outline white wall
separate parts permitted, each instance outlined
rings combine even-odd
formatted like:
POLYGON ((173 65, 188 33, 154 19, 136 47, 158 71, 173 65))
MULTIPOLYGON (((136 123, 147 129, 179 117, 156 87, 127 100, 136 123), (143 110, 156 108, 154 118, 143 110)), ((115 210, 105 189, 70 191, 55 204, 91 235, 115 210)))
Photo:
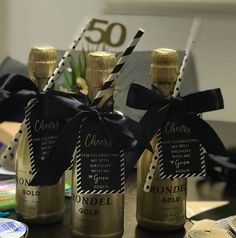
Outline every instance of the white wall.
MULTIPOLYGON (((50 44, 60 49, 66 49, 71 41, 72 37, 78 29, 86 16, 91 16, 102 15, 105 5, 102 0, 88 0, 84 1, 72 0, 42 0, 38 1, 34 0, 0 0, 0 17, 5 20, 0 19, 0 28, 1 32, 0 43, 0 61, 7 54, 23 62, 27 62, 27 57, 30 47, 36 44, 50 44)), ((205 19, 204 28, 196 46, 194 50, 194 55, 199 82, 202 90, 221 86, 225 102, 225 107, 224 111, 213 113, 208 113, 207 118, 217 120, 236 121, 235 91, 236 85, 235 73, 236 69, 236 49, 235 45, 236 39, 236 18, 211 18, 205 19)), ((125 16, 118 16, 110 19, 117 19, 117 21, 122 22, 127 26, 128 32, 127 40, 132 37, 138 27, 143 27, 146 31, 144 38, 138 47, 138 50, 149 50, 160 47, 169 47, 179 49, 184 49, 185 43, 188 35, 192 20, 190 17, 175 17, 171 18, 163 17, 149 17, 135 16, 128 18, 125 16)))
MULTIPOLYGON (((41 1, 33 0, 24 0, 20 1, 16 0, 1 0, 0 4, 5 4, 8 12, 7 18, 5 21, 8 31, 6 35, 9 47, 8 48, 8 53, 13 57, 23 62, 27 62, 27 55, 31 46, 39 44, 50 44, 62 49, 66 48, 71 40, 73 35, 80 25, 85 16, 97 14, 97 13, 101 12, 102 7, 97 1, 89 0, 84 1, 72 0, 39 0, 41 1)), ((5 46, 1 45, 2 49, 5 46)))
POLYGON ((8 14, 7 7, 7 2, 5 1, 0 1, 0 35, 0 62, 8 53, 8 40, 7 42, 8 35, 7 18, 7 12, 8 14))

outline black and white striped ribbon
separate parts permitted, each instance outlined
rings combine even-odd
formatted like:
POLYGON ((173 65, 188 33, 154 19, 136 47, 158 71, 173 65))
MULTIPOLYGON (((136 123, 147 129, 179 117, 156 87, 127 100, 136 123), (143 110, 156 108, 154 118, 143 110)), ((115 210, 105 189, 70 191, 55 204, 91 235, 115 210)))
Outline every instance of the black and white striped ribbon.
POLYGON ((141 29, 139 29, 132 41, 128 47, 124 52, 113 69, 111 73, 105 82, 103 86, 96 96, 94 100, 91 105, 92 106, 97 106, 105 95, 106 95, 107 91, 118 77, 122 69, 126 63, 127 62, 127 58, 131 55, 134 49, 144 33, 145 32, 141 29))
POLYGON ((30 174, 34 176, 37 171, 36 168, 36 163, 34 158, 33 145, 32 136, 32 132, 30 123, 31 113, 32 113, 31 109, 36 105, 38 101, 36 99, 32 99, 29 103, 29 105, 26 109, 25 113, 25 117, 27 133, 29 147, 30 165, 30 174))
MULTIPOLYGON (((76 173, 77 193, 84 193, 89 191, 83 191, 82 188, 82 178, 81 173, 82 175, 81 160, 81 130, 83 126, 84 121, 88 118, 86 116, 81 122, 80 128, 79 129, 78 138, 75 150, 75 164, 74 168, 76 173)), ((72 165, 72 160, 71 163, 72 165)))
MULTIPOLYGON (((59 76, 63 71, 65 64, 67 61, 71 56, 71 54, 75 49, 83 37, 85 33, 90 26, 92 22, 93 21, 90 21, 81 32, 77 39, 74 40, 71 47, 66 51, 56 68, 43 89, 43 91, 46 91, 51 89, 54 85, 59 76)), ((20 129, 15 136, 15 137, 10 143, 7 148, 4 152, 1 158, 6 159, 13 159, 13 152, 17 145, 19 140, 22 133, 26 128, 26 121, 25 118, 21 125, 20 129)))
MULTIPOLYGON (((185 72, 186 67, 188 63, 189 57, 191 54, 192 49, 195 43, 200 31, 202 23, 200 19, 196 18, 193 23, 191 29, 185 49, 185 55, 183 59, 178 78, 174 89, 173 96, 174 97, 178 96, 180 91, 180 89, 185 72)), ((160 162, 159 162, 162 158, 162 154, 159 150, 159 148, 158 143, 157 143, 154 155, 153 155, 151 163, 149 167, 149 170, 144 187, 145 188, 143 188, 145 192, 149 192, 151 188, 151 186, 154 176, 156 170, 157 162, 160 164, 160 162)), ((159 130, 157 133, 157 140, 160 144, 161 140, 161 134, 159 130)), ((162 172, 161 170, 162 177, 164 177, 163 175, 163 171, 162 172)), ((202 162, 202 158, 201 156, 201 160, 202 162)), ((160 169, 164 170, 162 169, 164 168, 160 168, 160 169)))

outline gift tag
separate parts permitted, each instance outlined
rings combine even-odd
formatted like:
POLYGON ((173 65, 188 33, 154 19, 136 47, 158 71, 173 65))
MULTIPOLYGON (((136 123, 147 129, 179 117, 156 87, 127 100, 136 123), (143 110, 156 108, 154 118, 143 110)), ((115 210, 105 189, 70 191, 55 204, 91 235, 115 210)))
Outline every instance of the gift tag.
POLYGON ((183 120, 185 116, 172 113, 169 114, 168 119, 162 127, 160 131, 157 135, 158 139, 158 143, 157 147, 159 163, 160 167, 160 176, 162 179, 167 178, 181 178, 195 176, 205 176, 205 166, 204 149, 197 138, 193 134, 187 120, 183 120))
POLYGON ((36 102, 35 107, 27 108, 26 113, 26 121, 28 138, 29 146, 30 159, 31 165, 31 169, 30 173, 34 175, 47 156, 55 143, 58 136, 61 130, 65 123, 63 119, 48 118, 43 116, 42 110, 38 107, 36 102))
POLYGON ((124 191, 125 170, 124 165, 124 153, 114 147, 111 141, 107 136, 103 127, 99 122, 88 118, 82 122, 79 133, 78 141, 76 149, 76 159, 77 181, 77 192, 81 194, 100 194, 123 193, 124 191))

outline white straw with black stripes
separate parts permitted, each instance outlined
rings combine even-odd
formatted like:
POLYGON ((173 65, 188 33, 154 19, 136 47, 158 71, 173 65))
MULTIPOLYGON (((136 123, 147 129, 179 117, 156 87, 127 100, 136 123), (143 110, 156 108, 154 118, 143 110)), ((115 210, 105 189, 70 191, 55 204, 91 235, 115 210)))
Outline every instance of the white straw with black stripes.
MULTIPOLYGON (((71 47, 66 51, 61 60, 59 63, 43 89, 44 92, 51 89, 54 85, 59 76, 62 72, 66 62, 70 57, 73 50, 74 51, 77 46, 83 37, 85 33, 91 24, 92 21, 90 21, 85 27, 82 31, 77 39, 73 41, 73 43, 71 47)), ((14 154, 14 150, 17 145, 19 140, 22 133, 26 128, 26 120, 24 119, 21 125, 20 129, 15 136, 15 137, 10 143, 6 149, 1 157, 1 159, 13 159, 14 154)), ((31 100, 28 106, 28 107, 32 107, 35 102, 35 100, 31 100)))
POLYGON ((144 33, 145 32, 141 29, 139 29, 132 41, 128 47, 119 59, 116 65, 113 69, 111 73, 103 85, 103 86, 96 96, 94 100, 91 105, 92 106, 97 106, 100 102, 104 96, 107 92, 107 91, 118 77, 122 69, 126 63, 127 62, 127 58, 131 55, 134 49, 144 33))
MULTIPOLYGON (((200 31, 202 23, 200 19, 196 18, 195 18, 192 25, 188 39, 185 49, 185 55, 183 59, 178 78, 174 89, 173 96, 173 97, 177 97, 179 94, 184 75, 187 64, 189 60, 189 57, 191 54, 192 49, 195 43, 200 31)), ((157 132, 157 141, 160 142, 156 144, 155 152, 152 158, 151 165, 150 163, 149 170, 148 175, 147 175, 145 184, 143 188, 145 192, 150 192, 151 186, 158 163, 162 156, 162 149, 159 147, 161 142, 161 135, 160 130, 158 134, 157 132)))

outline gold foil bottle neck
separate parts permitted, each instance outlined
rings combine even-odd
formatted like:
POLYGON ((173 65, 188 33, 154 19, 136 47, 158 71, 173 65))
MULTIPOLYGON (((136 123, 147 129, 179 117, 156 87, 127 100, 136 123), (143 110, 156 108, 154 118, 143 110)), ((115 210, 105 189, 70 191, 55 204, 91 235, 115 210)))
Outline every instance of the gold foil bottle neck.
POLYGON ((164 48, 159 48, 161 49, 156 49, 152 51, 152 61, 150 69, 150 74, 151 84, 155 87, 160 89, 164 96, 167 96, 173 91, 176 80, 178 76, 179 70, 179 58, 178 53, 176 50, 164 48))
MULTIPOLYGON (((101 88, 103 84, 108 77, 112 70, 115 64, 116 59, 115 54, 111 52, 98 51, 94 52, 90 52, 87 57, 86 81, 86 82, 88 86, 88 96, 90 101, 92 101, 95 97, 98 92, 101 88)), ((113 88, 110 89, 111 93, 109 95, 111 94, 112 96, 113 92, 113 88)))
POLYGON ((53 47, 49 46, 47 47, 33 47, 30 51, 28 59, 28 72, 30 77, 32 81, 34 81, 40 90, 45 86, 49 78, 52 74, 56 66, 56 49, 53 47))

